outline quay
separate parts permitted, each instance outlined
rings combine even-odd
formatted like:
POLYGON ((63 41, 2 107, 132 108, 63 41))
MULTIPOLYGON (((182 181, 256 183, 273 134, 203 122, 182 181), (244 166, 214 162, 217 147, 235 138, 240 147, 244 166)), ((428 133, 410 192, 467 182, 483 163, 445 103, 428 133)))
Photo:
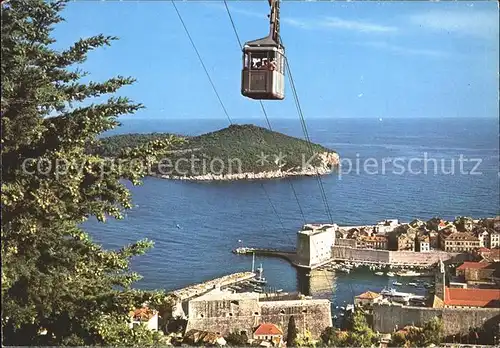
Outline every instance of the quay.
POLYGON ((252 272, 239 272, 214 279, 201 283, 192 285, 184 288, 173 291, 172 293, 179 301, 183 302, 190 299, 194 297, 200 296, 218 287, 224 287, 236 284, 241 282, 247 280, 254 278, 256 274, 252 272))
POLYGON ((292 250, 285 250, 266 248, 241 247, 240 248, 234 249, 232 253, 239 254, 252 254, 266 256, 271 256, 283 258, 287 260, 292 263, 296 262, 295 261, 296 252, 292 250))

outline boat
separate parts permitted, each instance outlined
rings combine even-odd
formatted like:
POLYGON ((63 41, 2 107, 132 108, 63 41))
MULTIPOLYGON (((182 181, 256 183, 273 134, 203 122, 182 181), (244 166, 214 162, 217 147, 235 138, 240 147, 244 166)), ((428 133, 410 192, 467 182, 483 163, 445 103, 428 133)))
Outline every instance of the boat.
POLYGON ((262 263, 258 269, 257 267, 257 272, 258 272, 255 278, 251 279, 250 282, 256 284, 267 284, 267 280, 263 277, 262 278, 263 270, 262 263))
POLYGON ((381 276, 385 274, 382 272, 376 272, 375 275, 378 275, 381 276))
POLYGON ((401 292, 396 291, 396 289, 391 288, 389 289, 383 289, 380 293, 383 295, 391 297, 408 297, 412 295, 413 294, 401 292))
POLYGON ((394 286, 400 286, 403 284, 401 283, 396 281, 392 283, 394 286))
POLYGON ((333 319, 337 319, 338 318, 336 314, 335 316, 334 314, 333 319))
POLYGON ((339 308, 344 311, 345 309, 346 308, 342 306, 342 307, 339 308))
POLYGON ((246 254, 252 252, 253 250, 252 248, 244 247, 239 247, 235 249, 234 248, 233 253, 238 254, 246 254))
POLYGON ((418 284, 414 282, 410 282, 409 284, 408 282, 408 285, 417 287, 418 285, 418 284))
POLYGON ((396 274, 399 276, 405 277, 410 276, 420 276, 421 274, 412 270, 407 270, 409 271, 401 271, 396 274))
POLYGON ((395 275, 393 272, 387 272, 387 276, 392 277, 396 276, 395 275))

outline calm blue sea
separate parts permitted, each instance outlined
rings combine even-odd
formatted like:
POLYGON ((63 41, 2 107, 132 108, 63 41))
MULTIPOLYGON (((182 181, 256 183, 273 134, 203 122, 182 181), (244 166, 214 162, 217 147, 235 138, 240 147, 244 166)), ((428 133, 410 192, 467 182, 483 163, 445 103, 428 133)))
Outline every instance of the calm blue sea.
MULTIPOLYGON (((405 221, 415 218, 428 219, 436 215, 450 219, 458 215, 481 217, 499 214, 499 132, 497 119, 426 119, 311 119, 306 122, 311 140, 337 151, 343 160, 342 171, 322 178, 332 218, 338 224, 370 224, 386 218, 398 218, 405 221)), ((157 288, 174 289, 229 273, 251 269, 251 257, 234 255, 230 252, 242 240, 244 245, 263 247, 294 247, 295 234, 304 222, 329 222, 316 177, 291 179, 304 215, 304 220, 288 180, 275 179, 263 182, 234 182, 195 183, 146 178, 142 186, 132 187, 134 207, 124 220, 99 223, 92 219, 83 225, 97 240, 109 248, 116 248, 145 237, 155 241, 155 249, 133 261, 133 268, 144 276, 137 286, 150 289, 157 288), (262 187, 262 183, 276 211, 272 207, 262 187)), ((360 271, 345 275, 335 275, 332 280, 325 275, 315 275, 309 285, 312 294, 332 287, 334 301, 341 303, 368 289, 377 291, 393 281, 360 271)), ((228 125, 227 120, 179 120, 132 118, 122 118, 123 125, 111 133, 134 133, 167 132, 194 135, 223 128, 228 125)), ((295 270, 287 262, 277 259, 260 259, 270 286, 290 291, 303 287, 295 270)), ((298 119, 272 121, 273 130, 304 138, 298 119)), ((240 124, 250 123, 264 125, 254 120, 236 120, 240 124)))

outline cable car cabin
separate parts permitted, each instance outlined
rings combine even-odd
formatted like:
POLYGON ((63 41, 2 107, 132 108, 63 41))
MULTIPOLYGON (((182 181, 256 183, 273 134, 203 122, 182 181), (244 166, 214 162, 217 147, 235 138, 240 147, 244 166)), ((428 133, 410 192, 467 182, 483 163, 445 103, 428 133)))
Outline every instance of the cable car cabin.
POLYGON ((242 85, 241 90, 243 95, 249 98, 260 100, 284 100, 285 82, 284 74, 285 64, 285 58, 284 47, 269 37, 249 42, 244 45, 243 52, 243 56, 242 85))

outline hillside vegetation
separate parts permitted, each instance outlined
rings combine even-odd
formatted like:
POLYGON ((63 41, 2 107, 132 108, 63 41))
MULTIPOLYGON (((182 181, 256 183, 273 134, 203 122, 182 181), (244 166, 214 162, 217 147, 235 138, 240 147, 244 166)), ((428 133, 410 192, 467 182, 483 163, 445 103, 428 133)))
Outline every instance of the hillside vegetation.
MULTIPOLYGON (((282 171, 299 170, 306 161, 313 166, 319 166, 325 163, 316 155, 325 153, 336 154, 334 150, 296 138, 253 125, 232 125, 226 128, 198 136, 184 137, 184 142, 175 146, 169 156, 161 163, 161 167, 156 163, 152 165, 153 172, 178 176, 192 176, 208 174, 229 174, 237 172, 246 173, 258 173, 278 170, 280 166, 282 171), (278 160, 281 153, 281 162, 278 160)), ((134 148, 155 140, 167 139, 173 134, 161 133, 153 133, 149 134, 131 134, 111 136, 102 139, 92 148, 92 152, 108 157, 115 157, 128 148, 134 148)))

